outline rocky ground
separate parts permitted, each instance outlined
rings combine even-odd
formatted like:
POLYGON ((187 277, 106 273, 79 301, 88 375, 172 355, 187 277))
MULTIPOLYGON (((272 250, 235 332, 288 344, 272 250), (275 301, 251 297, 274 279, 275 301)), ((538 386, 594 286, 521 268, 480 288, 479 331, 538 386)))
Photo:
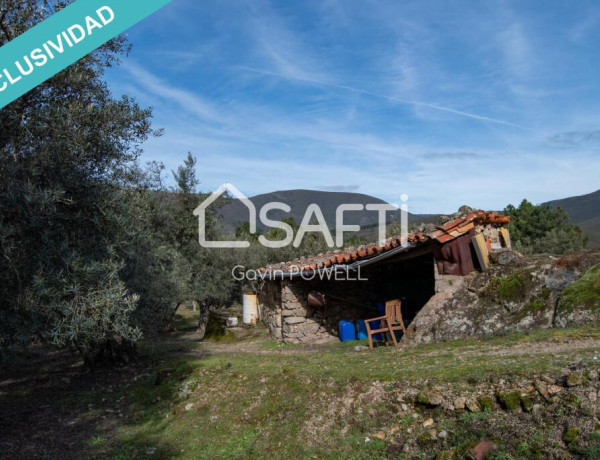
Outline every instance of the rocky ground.
POLYGON ((265 330, 237 328, 226 341, 198 343, 191 329, 145 344, 142 360, 119 370, 89 372, 77 359, 39 349, 29 361, 0 369, 0 457, 9 458, 463 458, 597 458, 600 454, 599 370, 600 326, 581 328, 537 330, 485 340, 472 340, 366 351, 358 344, 339 344, 323 346, 283 345, 269 339, 265 330))
POLYGON ((421 310, 410 328, 405 342, 417 344, 459 339, 467 337, 481 337, 531 329, 576 326, 600 322, 600 250, 571 254, 564 257, 545 256, 525 257, 515 252, 505 251, 493 255, 491 268, 483 273, 475 272, 464 278, 457 279, 454 286, 436 296, 421 310))
POLYGON ((560 375, 534 374, 526 378, 492 378, 486 381, 475 381, 459 390, 452 384, 417 384, 407 387, 399 386, 392 388, 381 382, 374 382, 368 398, 378 399, 387 405, 397 405, 398 418, 370 437, 389 441, 388 454, 403 454, 410 457, 420 454, 437 458, 571 458, 575 457, 596 458, 600 457, 599 409, 600 385, 598 381, 598 368, 573 365, 560 375))

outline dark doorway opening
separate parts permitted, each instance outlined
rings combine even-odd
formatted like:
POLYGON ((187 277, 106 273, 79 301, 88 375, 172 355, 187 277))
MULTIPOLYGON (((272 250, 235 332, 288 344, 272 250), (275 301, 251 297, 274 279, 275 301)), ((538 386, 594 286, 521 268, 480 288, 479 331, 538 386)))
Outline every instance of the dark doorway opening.
POLYGON ((405 322, 407 326, 435 293, 434 258, 430 252, 423 255, 384 263, 365 270, 364 275, 369 278, 370 283, 374 283, 370 287, 375 289, 381 302, 399 298, 402 302, 402 310, 405 322))
MULTIPOLYGON (((402 258, 382 260, 362 268, 360 273, 353 273, 350 280, 308 280, 296 279, 286 284, 295 299, 300 299, 306 308, 306 318, 317 323, 331 335, 338 335, 338 327, 341 320, 357 321, 381 316, 377 303, 398 299, 402 300, 402 310, 405 326, 408 326, 435 293, 434 258, 431 251, 418 254, 403 253, 402 258), (312 291, 324 295, 327 300, 326 305, 321 307, 308 305, 308 296, 312 291), (360 280, 355 279, 360 276, 360 280)), ((279 300, 283 305, 286 301, 286 294, 279 300)), ((293 311, 288 314, 302 314, 304 311, 293 311)), ((283 317, 283 322, 290 322, 283 317)), ((308 338, 302 338, 308 342, 308 338)))

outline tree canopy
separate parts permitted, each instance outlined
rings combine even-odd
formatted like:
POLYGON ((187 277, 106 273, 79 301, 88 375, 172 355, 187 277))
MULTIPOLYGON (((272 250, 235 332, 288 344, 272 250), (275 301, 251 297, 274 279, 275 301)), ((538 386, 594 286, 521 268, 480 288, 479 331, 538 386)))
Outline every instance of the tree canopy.
MULTIPOLYGON (((8 352, 34 341, 43 341, 79 350, 89 363, 105 358, 112 359, 123 356, 144 333, 140 314, 161 313, 172 301, 165 294, 177 296, 176 276, 164 277, 164 273, 178 274, 173 248, 168 245, 156 216, 160 209, 154 192, 158 186, 156 169, 143 170, 138 163, 142 143, 151 136, 160 134, 151 128, 151 112, 126 96, 114 98, 103 79, 104 71, 117 63, 129 48, 125 38, 119 36, 0 110, 0 247, 2 254, 0 276, 0 352, 8 352)), ((0 20, 0 46, 66 5, 67 1, 4 0, 0 20)))
POLYGON ((584 249, 587 244, 587 238, 581 229, 571 222, 570 218, 562 208, 554 208, 549 205, 536 206, 524 199, 517 208, 512 205, 506 206, 504 213, 511 218, 510 228, 511 238, 517 250, 527 253, 549 253, 560 254, 584 249))

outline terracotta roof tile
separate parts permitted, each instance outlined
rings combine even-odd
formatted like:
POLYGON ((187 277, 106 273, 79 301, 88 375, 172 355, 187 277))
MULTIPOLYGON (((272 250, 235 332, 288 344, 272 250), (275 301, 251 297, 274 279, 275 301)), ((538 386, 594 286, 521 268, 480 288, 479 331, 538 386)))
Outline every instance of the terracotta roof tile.
MULTIPOLYGON (((301 271, 308 271, 331 267, 335 265, 348 264, 380 254, 401 246, 402 242, 401 237, 397 236, 387 239, 385 245, 374 243, 355 248, 339 249, 312 257, 299 259, 270 265, 257 270, 262 273, 273 270, 288 270, 294 267, 301 267, 301 271)), ((448 222, 429 234, 419 233, 408 234, 408 242, 412 245, 419 245, 429 241, 437 241, 444 244, 467 233, 478 224, 491 224, 502 225, 510 223, 510 218, 496 212, 474 211, 462 218, 458 218, 448 222)))

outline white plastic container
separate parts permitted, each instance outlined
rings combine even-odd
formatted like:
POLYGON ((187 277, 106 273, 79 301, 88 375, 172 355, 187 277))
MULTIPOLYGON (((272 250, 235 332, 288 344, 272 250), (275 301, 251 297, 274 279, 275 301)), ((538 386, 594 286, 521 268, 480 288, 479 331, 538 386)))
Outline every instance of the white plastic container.
POLYGON ((236 317, 228 317, 226 320, 227 326, 230 327, 237 327, 238 325, 238 318, 236 317))
POLYGON ((243 325, 256 325, 258 317, 258 298, 257 294, 251 293, 247 293, 243 295, 243 325))

